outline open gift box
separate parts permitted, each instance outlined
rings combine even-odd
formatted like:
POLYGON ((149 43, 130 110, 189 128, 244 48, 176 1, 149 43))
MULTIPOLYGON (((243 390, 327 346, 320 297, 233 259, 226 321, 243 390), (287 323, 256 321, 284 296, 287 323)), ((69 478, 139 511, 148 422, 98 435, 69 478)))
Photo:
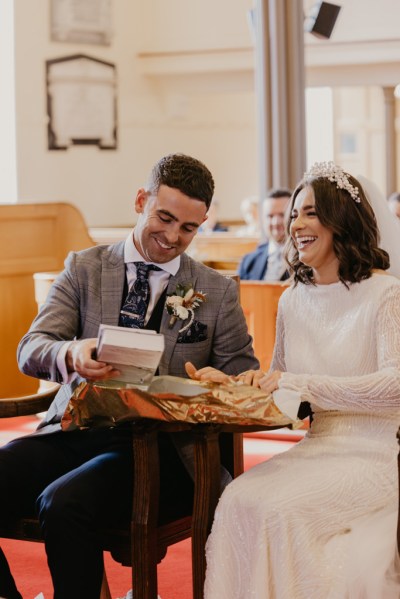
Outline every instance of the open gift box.
POLYGON ((267 395, 260 389, 246 385, 232 383, 228 385, 202 382, 171 376, 155 377, 147 388, 128 386, 106 386, 107 382, 101 383, 80 383, 71 398, 62 419, 62 429, 66 431, 89 428, 114 426, 125 421, 146 418, 170 422, 173 421, 189 423, 216 423, 250 425, 258 425, 276 427, 291 425, 296 425, 296 421, 281 411, 274 402, 272 395, 267 395))

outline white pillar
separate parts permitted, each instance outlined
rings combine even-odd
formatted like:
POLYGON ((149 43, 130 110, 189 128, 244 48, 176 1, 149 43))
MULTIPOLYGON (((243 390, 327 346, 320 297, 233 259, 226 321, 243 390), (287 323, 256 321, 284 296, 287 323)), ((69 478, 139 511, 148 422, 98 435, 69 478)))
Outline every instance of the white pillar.
POLYGON ((14 0, 0 0, 0 126, 0 203, 15 203, 17 199, 17 178, 16 155, 16 126, 14 62, 14 0))
POLYGON ((306 168, 305 109, 305 88, 303 10, 303 0, 256 0, 256 88, 258 115, 258 132, 260 175, 260 198, 265 197, 266 191, 271 187, 284 186, 293 188, 302 176, 306 168))
POLYGON ((386 160, 386 195, 388 196, 397 190, 397 171, 396 148, 396 134, 395 121, 396 117, 395 112, 395 102, 394 87, 382 87, 385 105, 385 138, 386 160))

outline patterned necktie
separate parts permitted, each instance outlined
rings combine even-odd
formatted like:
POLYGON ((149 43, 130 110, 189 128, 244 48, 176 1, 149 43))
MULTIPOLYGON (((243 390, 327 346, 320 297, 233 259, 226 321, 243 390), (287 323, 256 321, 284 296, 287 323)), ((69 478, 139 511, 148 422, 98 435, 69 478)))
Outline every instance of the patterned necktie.
POLYGON ((152 264, 146 264, 142 262, 136 262, 136 279, 126 297, 120 313, 119 326, 134 328, 144 328, 146 314, 150 299, 149 270, 158 271, 162 269, 152 264))

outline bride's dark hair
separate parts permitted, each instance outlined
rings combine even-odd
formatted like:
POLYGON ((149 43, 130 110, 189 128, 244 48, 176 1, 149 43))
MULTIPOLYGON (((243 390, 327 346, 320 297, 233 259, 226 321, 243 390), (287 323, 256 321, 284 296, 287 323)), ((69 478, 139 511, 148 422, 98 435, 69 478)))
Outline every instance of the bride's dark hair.
MULTIPOLYGON (((359 190, 360 202, 356 202, 345 189, 339 189, 336 184, 325 177, 303 180, 296 188, 292 196, 289 209, 291 214, 296 198, 300 191, 306 187, 310 187, 314 190, 315 202, 315 210, 318 218, 322 225, 332 231, 334 252, 339 261, 339 279, 344 283, 355 283, 370 277, 373 269, 387 270, 390 266, 389 256, 386 251, 378 247, 380 239, 375 215, 358 180, 347 174, 349 182, 359 190)), ((286 258, 294 274, 294 283, 314 284, 313 271, 299 260, 299 253, 290 236, 290 218, 287 226, 288 236, 286 251, 286 258)))

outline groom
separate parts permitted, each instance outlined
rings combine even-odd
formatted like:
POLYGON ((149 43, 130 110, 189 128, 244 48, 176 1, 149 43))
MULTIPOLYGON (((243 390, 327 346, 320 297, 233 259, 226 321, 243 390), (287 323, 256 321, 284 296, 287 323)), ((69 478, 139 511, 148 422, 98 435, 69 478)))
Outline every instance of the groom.
MULTIPOLYGON (((19 369, 30 376, 63 384, 35 435, 15 440, 0 449, 0 519, 5 520, 34 511, 39 515, 56 599, 99 599, 103 566, 101 548, 95 539, 99 524, 115 524, 117 516, 122 520, 129 518, 130 510, 132 460, 129 431, 122 426, 114 429, 61 432, 60 421, 72 392, 81 381, 106 380, 116 375, 111 366, 97 360, 95 353, 98 330, 100 323, 153 329, 165 335, 165 349, 159 367, 159 375, 186 376, 184 363, 191 360, 199 368, 210 365, 232 375, 258 366, 238 298, 236 283, 190 258, 185 251, 204 221, 213 195, 214 183, 211 173, 200 161, 182 154, 172 154, 161 159, 153 168, 147 185, 138 190, 135 201, 137 223, 125 241, 108 246, 98 246, 67 256, 64 270, 56 280, 43 307, 18 347, 19 369), (205 295, 206 300, 193 309, 193 322, 182 313, 172 325, 165 304, 167 295, 175 295, 179 285, 191 285, 194 290, 205 295), (129 311, 133 304, 135 313, 129 311)), ((191 485, 188 475, 193 464, 190 440, 181 434, 160 439, 161 470, 191 485)), ((0 598, 21 599, 4 559, 0 553, 0 598)), ((160 507, 167 506, 169 489, 161 488, 160 507)))

